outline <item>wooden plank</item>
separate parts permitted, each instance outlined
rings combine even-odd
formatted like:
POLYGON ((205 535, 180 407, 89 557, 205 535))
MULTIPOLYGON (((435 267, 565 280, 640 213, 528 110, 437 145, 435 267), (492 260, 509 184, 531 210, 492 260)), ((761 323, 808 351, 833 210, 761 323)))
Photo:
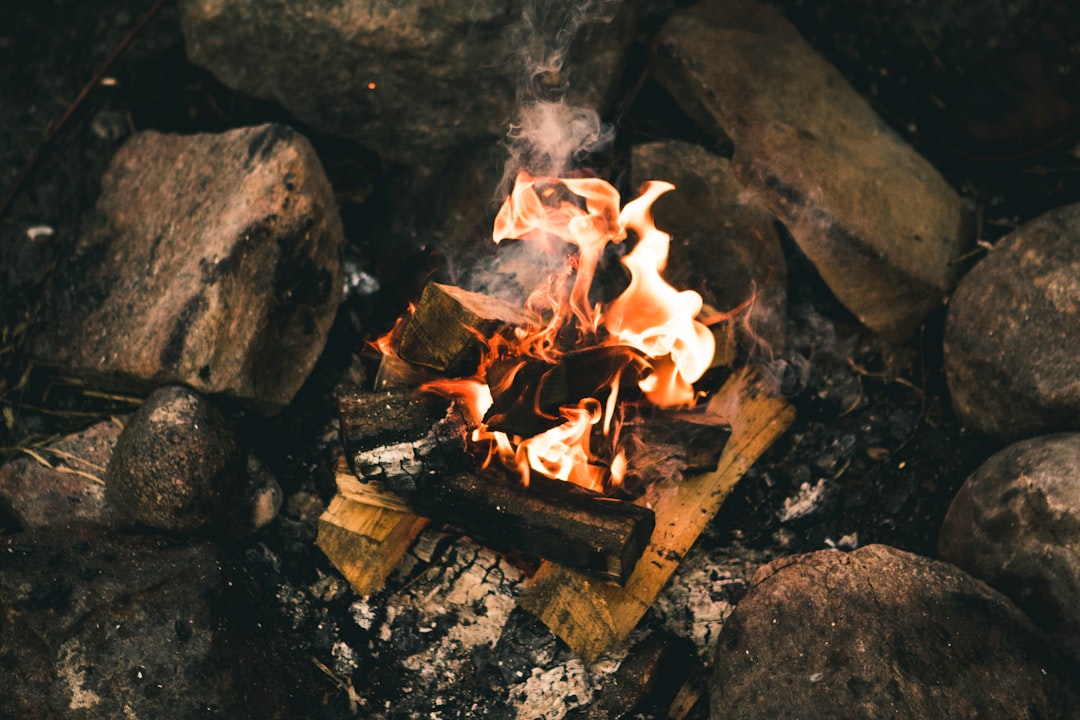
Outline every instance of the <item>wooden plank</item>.
POLYGON ((412 513, 392 494, 380 492, 374 483, 362 484, 352 476, 343 457, 335 468, 340 490, 319 519, 317 544, 360 596, 368 596, 382 588, 386 579, 396 566, 415 538, 429 521, 412 513))
POLYGON ((707 415, 718 422, 728 421, 733 431, 714 471, 680 481, 661 481, 638 502, 648 502, 656 514, 656 526, 649 545, 624 588, 615 586, 553 563, 544 563, 519 599, 519 605, 537 617, 584 659, 591 663, 616 642, 623 640, 640 620, 684 557, 745 471, 791 425, 795 410, 785 401, 772 394, 767 384, 745 370, 733 376, 708 404, 707 415))

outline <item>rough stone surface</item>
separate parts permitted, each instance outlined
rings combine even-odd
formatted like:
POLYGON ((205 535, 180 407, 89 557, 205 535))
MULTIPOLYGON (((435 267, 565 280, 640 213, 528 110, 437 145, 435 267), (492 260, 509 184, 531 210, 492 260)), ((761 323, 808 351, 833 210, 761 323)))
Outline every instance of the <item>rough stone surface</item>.
POLYGON ((918 717, 1073 718, 1080 709, 1062 660, 1045 644, 1037 629, 1007 598, 952 566, 878 544, 850 553, 824 551, 779 559, 759 570, 748 593, 728 619, 721 632, 711 693, 713 720, 732 718, 875 718, 918 717))
POLYGON ((1007 235, 963 278, 950 302, 944 338, 945 370, 955 412, 965 425, 1001 440, 1014 440, 1043 433, 1080 430, 1080 373, 1076 362, 1080 354, 1080 203, 1051 211, 1007 235))
POLYGON ((735 308, 751 297, 756 298, 747 319, 752 334, 771 348, 783 349, 787 306, 787 269, 773 215, 757 199, 745 196, 728 160, 699 147, 679 140, 644 144, 633 148, 631 182, 634 188, 649 180, 665 180, 675 184, 675 190, 660 197, 652 207, 657 226, 673 236, 665 277, 677 287, 698 290, 710 305, 723 312, 735 308))
POLYGON ((520 86, 535 96, 567 94, 569 102, 599 108, 612 98, 634 35, 634 2, 588 3, 584 6, 489 1, 450 3, 432 0, 320 3, 299 6, 285 1, 217 0, 184 0, 180 9, 188 57, 231 87, 280 103, 298 118, 314 127, 361 143, 387 159, 409 165, 428 165, 436 154, 476 138, 506 135, 520 86))
POLYGON ((40 459, 29 455, 17 458, 0 467, 0 502, 9 508, 24 529, 52 526, 66 526, 75 523, 114 524, 122 518, 106 501, 104 472, 121 429, 119 423, 107 419, 82 431, 33 450, 40 459))
POLYGON ((1080 482, 1080 434, 1059 434, 1021 441, 992 456, 962 485, 946 516, 939 539, 940 558, 953 563, 1006 594, 1025 610, 1032 621, 1049 635, 1065 657, 1080 669, 1080 482))
POLYGON ((181 136, 139 132, 119 150, 104 178, 96 218, 54 276, 52 294, 31 347, 40 362, 104 382, 148 388, 179 381, 205 393, 224 393, 276 408, 287 404, 305 380, 323 347, 341 295, 340 257, 344 239, 331 188, 309 142, 282 125, 265 125, 213 135, 181 136))
POLYGON ((244 474, 244 466, 237 435, 218 410, 205 399, 187 388, 171 386, 155 391, 133 415, 118 440, 106 472, 106 494, 110 503, 132 519, 149 526, 172 531, 190 532, 210 527, 223 515, 244 474))
POLYGON ((264 629, 257 626, 250 596, 222 553, 209 543, 191 543, 168 537, 98 534, 85 527, 61 535, 49 529, 0 538, 3 571, 0 575, 0 669, 0 715, 27 720, 58 718, 85 720, 132 717, 185 720, 196 717, 272 718, 298 717, 283 686, 284 675, 264 629))
POLYGON ((658 35, 650 61, 653 73, 689 115, 711 133, 734 144, 733 164, 742 181, 776 212, 838 299, 871 329, 900 340, 912 334, 926 315, 941 304, 956 279, 956 262, 970 242, 970 224, 958 195, 926 161, 888 127, 835 69, 820 57, 774 8, 747 0, 714 0, 675 13, 658 35))

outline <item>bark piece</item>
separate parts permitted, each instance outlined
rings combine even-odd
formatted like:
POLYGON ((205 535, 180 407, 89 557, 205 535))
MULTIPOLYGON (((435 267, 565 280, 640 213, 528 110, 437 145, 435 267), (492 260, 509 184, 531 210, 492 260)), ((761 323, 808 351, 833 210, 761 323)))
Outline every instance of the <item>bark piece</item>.
POLYGON ((398 351, 399 356, 406 361, 452 375, 467 372, 470 367, 475 368, 479 355, 479 336, 489 337, 504 326, 525 324, 529 316, 519 307, 494 297, 438 283, 429 283, 425 288, 413 316, 404 329, 398 351))
POLYGON ((635 570, 624 587, 598 583, 586 575, 550 562, 542 565, 518 603, 541 620, 575 652, 590 662, 612 645, 626 637, 646 611, 730 491, 753 462, 782 434, 795 417, 790 404, 772 395, 767 384, 746 370, 733 376, 712 399, 706 409, 718 420, 729 423, 733 431, 715 470, 680 482, 663 480, 636 502, 650 504, 656 515, 656 529, 635 570))

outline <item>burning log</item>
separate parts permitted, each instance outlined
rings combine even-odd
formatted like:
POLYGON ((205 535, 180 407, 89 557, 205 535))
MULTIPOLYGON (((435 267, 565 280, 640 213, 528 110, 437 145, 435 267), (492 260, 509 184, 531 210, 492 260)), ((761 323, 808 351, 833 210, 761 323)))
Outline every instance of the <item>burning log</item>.
POLYGON ((380 511, 374 520, 351 505, 334 505, 336 526, 353 529, 367 539, 369 525, 385 523, 383 509, 410 510, 415 515, 437 518, 497 547, 511 547, 618 582, 625 582, 646 545, 654 527, 653 511, 627 502, 603 498, 571 484, 536 476, 527 489, 520 482, 478 477, 468 471, 473 462, 464 445, 468 424, 446 400, 429 396, 414 397, 403 390, 375 392, 347 392, 340 397, 341 428, 351 472, 338 476, 339 494, 359 503, 377 496, 383 499, 368 503, 380 511), (358 490, 371 481, 379 488, 358 490))
POLYGON ((491 296, 437 283, 429 283, 425 288, 413 316, 404 329, 398 349, 399 356, 408 362, 436 370, 449 375, 454 375, 475 367, 479 358, 479 337, 489 337, 508 325, 521 325, 527 323, 528 315, 522 308, 491 296))
POLYGON ((446 476, 402 497, 390 492, 379 483, 360 483, 343 462, 337 468, 338 494, 320 520, 319 545, 359 592, 368 593, 381 584, 423 525, 415 521, 431 516, 465 531, 470 536, 498 548, 515 548, 615 582, 625 582, 649 541, 655 524, 654 513, 646 507, 601 497, 566 483, 539 478, 529 487, 463 472, 446 476))
POLYGON ((745 371, 731 377, 706 406, 708 415, 697 422, 729 423, 733 431, 715 470, 680 482, 663 479, 637 503, 649 502, 656 515, 656 528, 646 550, 624 587, 598 583, 577 571, 549 562, 542 565, 518 604, 537 617, 586 661, 596 660, 608 647, 626 637, 643 615, 741 476, 793 421, 795 412, 787 402, 773 395, 767 384, 745 371))

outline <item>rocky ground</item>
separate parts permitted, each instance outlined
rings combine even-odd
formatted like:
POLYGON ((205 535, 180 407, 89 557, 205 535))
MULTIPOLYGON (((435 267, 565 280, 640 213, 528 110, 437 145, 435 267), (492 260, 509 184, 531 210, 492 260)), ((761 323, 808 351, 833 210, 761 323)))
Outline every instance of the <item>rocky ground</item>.
MULTIPOLYGON (((418 102, 442 108, 444 81, 435 71, 404 105, 347 104, 371 83, 394 83, 392 71, 372 81, 341 69, 377 66, 386 48, 298 74, 252 79, 218 70, 221 29, 168 2, 142 26, 151 1, 9 3, 0 13, 0 289, 0 441, 5 467, 0 602, 28 618, 0 637, 1 668, 20 680, 11 700, 31 718, 36 688, 51 688, 37 706, 95 714, 110 683, 124 683, 142 713, 347 717, 590 717, 670 713, 672 694, 625 698, 619 661, 661 652, 713 700, 712 718, 727 717, 720 697, 745 710, 776 677, 792 678, 776 702, 804 702, 826 717, 838 691, 858 698, 859 717, 876 717, 890 697, 914 713, 965 713, 974 687, 989 699, 974 712, 1007 712, 987 685, 958 671, 974 656, 992 652, 998 677, 1024 679, 1035 666, 1053 677, 1017 701, 1050 718, 1076 713, 1077 619, 1064 600, 1078 576, 1075 434, 1014 447, 949 507, 967 477, 1015 439, 1080 431, 1075 369, 1079 222, 1074 212, 1047 213, 1080 201, 1080 18, 1067 2, 990 3, 973 16, 963 3, 921 4, 892 0, 872 15, 845 1, 777 3, 791 29, 745 11, 719 20, 658 3, 595 42, 627 59, 623 73, 593 73, 582 97, 606 96, 615 142, 589 160, 625 186, 662 173, 694 198, 656 211, 675 224, 700 207, 725 217, 723 231, 690 223, 674 242, 692 252, 719 233, 735 268, 718 269, 711 244, 680 269, 722 306, 752 278, 762 289, 757 343, 742 343, 742 358, 763 367, 798 410, 795 425, 743 478, 680 571, 624 647, 589 667, 513 603, 535 562, 494 552, 445 527, 426 530, 383 594, 359 599, 314 545, 315 520, 333 493, 332 467, 338 456, 335 387, 371 381, 376 360, 365 344, 385 331, 431 276, 469 281, 492 257, 462 248, 489 219, 506 156, 496 116, 514 103, 477 103, 459 124, 437 113, 386 123, 418 102), (83 312, 106 302, 77 284, 103 263, 98 240, 138 226, 149 239, 175 230, 165 198, 199 187, 225 199, 253 175, 199 170, 199 152, 228 168, 230 152, 273 165, 242 225, 263 227, 267 238, 309 232, 332 249, 310 260, 248 238, 214 255, 164 259, 148 246, 139 263, 191 269, 192 284, 161 330, 139 321, 113 345, 87 335, 83 312), (154 387, 174 382, 214 397, 209 436, 183 451, 236 480, 204 517, 186 510, 174 526, 168 498, 150 497, 147 516, 101 487, 119 431, 154 387), (273 272, 246 311, 279 334, 238 333, 234 365, 199 363, 217 322, 199 320, 247 276, 255 255, 272 267, 319 266, 324 285, 273 272), (135 132, 222 133, 253 127, 211 149, 153 145, 158 166, 135 159, 106 170, 135 132), (1056 560, 1010 568, 992 559, 1027 512, 1047 531, 1025 538, 1056 560), (790 644, 768 633, 786 591, 826 608, 790 622, 817 630, 790 644), (757 92, 779 60, 800 69, 773 126, 762 122, 775 98, 757 92), (972 625, 878 623, 919 605, 940 613, 940 591, 972 625), (895 247, 885 227, 955 242, 920 265, 895 247), (937 655, 895 637, 976 637, 991 627, 991 638, 937 655), (145 191, 154 173, 169 175, 168 190, 126 206, 116 187, 145 191), (839 638, 880 643, 883 667, 867 667, 839 638), (960 692, 941 701, 921 680, 943 666, 960 692), (97 521, 115 530, 60 537, 56 519, 97 521), (320 105, 317 85, 355 82, 337 106, 320 105), (144 541, 114 515, 119 510, 147 525, 171 531, 144 541), (79 90, 130 36, 131 43, 76 105, 79 90), (184 687, 165 682, 171 653, 184 656, 184 687), (696 54, 716 47, 731 55, 716 74, 696 54), (940 555, 988 581, 1017 605, 950 566, 935 564, 940 555), (297 231, 284 207, 313 198, 296 216, 318 219, 297 231), (991 506, 1003 482, 1028 502, 991 506), (858 209, 834 200, 852 186, 867 190, 858 209), (104 188, 113 221, 105 230, 94 208, 104 188), (896 144, 878 152, 877 122, 897 133, 896 144), (128 668, 118 679, 86 674, 94 666, 128 668), (827 599, 813 595, 824 577, 841 578, 827 599), (858 553, 777 559, 836 547, 858 553), (774 33, 756 50, 745 29, 774 33), (805 659, 799 647, 843 646, 805 659), (207 40, 185 51, 183 28, 207 40), (87 583, 107 577, 100 604, 87 583), (322 352, 294 337, 326 337, 322 352), (938 304, 974 265, 950 304, 938 304), (897 584, 858 591, 883 575, 897 584)), ((242 210, 190 196, 179 216, 196 228, 242 210)), ((419 67, 442 67, 455 32, 428 28, 438 60, 418 54, 419 67)), ((480 46, 506 18, 472 16, 480 46)), ((495 98, 510 80, 494 71, 480 92, 495 98)), ((259 14, 232 22, 270 34, 259 14)), ((135 301, 120 298, 109 317, 130 316, 135 301)), ((680 716, 707 717, 706 698, 680 716)), ((184 418, 186 400, 163 415, 184 418)), ((485 64, 466 52, 453 62, 485 64)))

